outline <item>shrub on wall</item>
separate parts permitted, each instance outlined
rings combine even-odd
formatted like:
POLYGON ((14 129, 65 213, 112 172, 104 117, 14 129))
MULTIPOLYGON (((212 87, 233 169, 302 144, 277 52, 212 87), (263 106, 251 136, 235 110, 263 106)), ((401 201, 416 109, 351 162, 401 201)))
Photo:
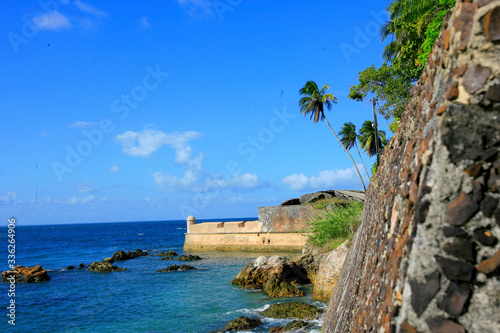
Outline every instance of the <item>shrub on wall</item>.
POLYGON ((353 236, 361 222, 361 215, 363 208, 363 204, 358 202, 350 202, 346 204, 340 204, 334 205, 332 211, 326 211, 315 219, 309 223, 309 235, 308 242, 321 247, 327 246, 334 248, 353 236))

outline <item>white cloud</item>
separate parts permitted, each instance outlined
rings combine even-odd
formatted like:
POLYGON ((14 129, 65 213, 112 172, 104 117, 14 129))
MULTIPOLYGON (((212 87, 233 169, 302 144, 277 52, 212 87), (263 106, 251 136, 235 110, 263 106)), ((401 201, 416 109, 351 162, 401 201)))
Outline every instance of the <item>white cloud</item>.
POLYGON ((148 17, 140 17, 139 22, 142 28, 149 28, 150 26, 150 22, 148 17))
POLYGON ((93 6, 85 2, 77 0, 78 1, 74 1, 74 3, 78 9, 84 12, 95 16, 102 17, 106 17, 107 15, 107 13, 101 10, 100 10, 93 6))
POLYGON ((0 201, 1 203, 6 205, 11 204, 14 202, 17 197, 17 193, 9 191, 5 195, 1 196, 0 197, 0 201))
POLYGON ((273 197, 257 198, 249 198, 245 196, 239 195, 237 196, 233 196, 226 200, 226 202, 230 204, 245 203, 257 203, 261 204, 268 203, 273 203, 277 201, 276 197, 272 196, 273 197))
POLYGON ((39 30, 50 30, 59 31, 62 29, 68 29, 72 27, 72 24, 68 17, 65 16, 57 11, 54 11, 50 13, 41 14, 33 18, 33 22, 39 30))
POLYGON ((90 181, 87 181, 85 182, 76 183, 75 185, 80 193, 93 193, 98 192, 90 181))
POLYGON ((107 171, 110 173, 115 173, 119 171, 120 170, 118 166, 116 164, 112 166, 111 166, 109 170, 107 171))
POLYGON ((68 124, 68 127, 73 128, 89 128, 94 127, 98 124, 94 122, 77 121, 71 122, 73 123, 68 124))
POLYGON ((147 129, 139 132, 128 131, 115 137, 115 141, 121 144, 123 148, 123 152, 132 156, 148 157, 156 150, 165 145, 169 145, 175 149, 176 155, 175 161, 180 164, 182 164, 189 160, 192 153, 192 149, 187 142, 193 139, 200 138, 202 134, 194 131, 184 132, 165 133, 161 131, 147 129))
POLYGON ((86 197, 82 199, 81 198, 81 203, 85 203, 83 204, 90 202, 95 200, 93 199, 95 199, 93 195, 91 195, 86 197))
POLYGON ((207 182, 213 182, 217 184, 220 188, 224 188, 233 187, 241 189, 247 189, 254 188, 261 185, 258 175, 247 173, 241 175, 237 174, 232 178, 228 180, 224 179, 223 180, 211 179, 207 180, 207 182))
MULTIPOLYGON (((81 199, 78 199, 76 196, 68 198, 66 202, 67 204, 72 205, 79 203, 85 204, 91 202, 95 200, 95 198, 92 194, 88 196, 81 199)), ((107 201, 107 199, 108 198, 104 197, 102 198, 107 198, 103 200, 103 201, 107 201)))
POLYGON ((309 177, 303 174, 292 174, 282 179, 282 182, 292 190, 298 191, 303 190, 328 189, 329 188, 350 186, 357 177, 354 167, 345 169, 327 170, 320 171, 317 176, 311 176, 309 177))
POLYGON ((69 199, 68 197, 67 203, 71 205, 76 204, 78 201, 77 197, 70 197, 69 199))

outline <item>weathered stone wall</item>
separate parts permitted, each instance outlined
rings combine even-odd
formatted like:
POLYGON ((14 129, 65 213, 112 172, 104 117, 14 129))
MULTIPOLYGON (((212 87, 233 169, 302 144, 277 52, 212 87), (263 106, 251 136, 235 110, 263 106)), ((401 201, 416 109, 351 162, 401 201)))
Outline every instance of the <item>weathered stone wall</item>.
POLYGON ((311 205, 292 205, 288 206, 282 206, 260 207, 258 215, 261 231, 266 232, 302 232, 307 229, 307 223, 318 214, 317 210, 311 205))
POLYGON ((412 98, 398 130, 384 152, 379 169, 367 192, 362 225, 355 236, 330 303, 323 326, 323 332, 364 332, 369 331, 394 332, 500 332, 500 209, 498 205, 500 197, 500 1, 485 0, 467 1, 458 0, 456 6, 446 17, 441 35, 434 47, 422 76, 412 91, 412 98))
POLYGON ((307 241, 307 236, 300 233, 229 233, 223 234, 219 233, 207 234, 196 234, 190 233, 185 235, 184 251, 242 251, 265 252, 300 252, 307 241))

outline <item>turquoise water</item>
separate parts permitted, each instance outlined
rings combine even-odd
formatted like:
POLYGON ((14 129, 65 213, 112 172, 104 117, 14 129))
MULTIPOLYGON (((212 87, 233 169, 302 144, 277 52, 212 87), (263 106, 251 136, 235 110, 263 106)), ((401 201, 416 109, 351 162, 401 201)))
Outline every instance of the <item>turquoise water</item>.
MULTIPOLYGON (((142 249, 153 254, 159 251, 173 250, 182 255, 186 221, 165 221, 156 222, 114 223, 42 226, 17 226, 16 231, 16 263, 25 266, 41 265, 47 270, 52 281, 35 284, 16 284, 16 326, 8 324, 8 283, 0 284, 1 323, 0 331, 5 332, 174 332, 207 333, 221 328, 229 321, 242 315, 258 316, 257 312, 270 304, 292 299, 270 299, 264 292, 241 290, 230 283, 247 262, 261 254, 240 252, 236 253, 214 252, 196 253, 204 259, 189 263, 198 269, 184 272, 156 273, 158 269, 181 263, 177 261, 160 261, 158 257, 142 257, 114 263, 128 270, 123 272, 105 273, 96 273, 81 269, 63 270, 70 265, 88 264, 111 256, 116 251, 142 249)), ((7 270, 7 228, 0 228, 2 243, 2 271, 7 270)), ((266 323, 251 332, 268 332, 271 327, 286 323, 286 321, 261 318, 266 323)), ((303 300, 325 308, 325 304, 311 300, 311 286, 306 286, 306 296, 292 300, 303 300)))

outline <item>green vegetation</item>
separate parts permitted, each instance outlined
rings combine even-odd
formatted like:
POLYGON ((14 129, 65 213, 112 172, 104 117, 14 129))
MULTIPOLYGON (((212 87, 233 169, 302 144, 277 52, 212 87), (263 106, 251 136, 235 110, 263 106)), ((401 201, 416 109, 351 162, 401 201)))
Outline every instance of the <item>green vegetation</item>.
POLYGON ((349 202, 346 204, 340 204, 334 205, 333 209, 326 211, 314 220, 310 222, 310 229, 309 242, 317 246, 322 247, 328 246, 330 248, 334 248, 352 237, 361 223, 361 214, 363 210, 363 204, 358 202, 349 202))
POLYGON ((348 201, 347 200, 335 197, 333 197, 333 198, 321 200, 315 202, 309 203, 307 204, 314 206, 314 208, 319 209, 325 209, 327 206, 332 205, 345 205, 350 202, 348 201))
MULTIPOLYGON (((375 156, 376 152, 375 139, 376 139, 374 126, 372 121, 368 120, 363 123, 363 125, 360 130, 360 134, 359 138, 361 147, 365 150, 369 157, 375 156)), ((386 134, 384 130, 378 130, 378 136, 379 148, 382 152, 387 143, 386 134)))
POLYGON ((393 0, 387 10, 391 19, 382 28, 382 40, 392 37, 392 41, 385 47, 384 54, 385 63, 377 69, 373 66, 367 68, 359 73, 359 84, 350 87, 349 98, 362 102, 368 95, 372 95, 380 103, 378 111, 385 119, 400 118, 404 111, 405 103, 410 97, 410 89, 420 76, 433 46, 439 34, 445 15, 455 4, 457 0, 393 0))
MULTIPOLYGON (((377 173, 378 168, 378 164, 377 162, 373 162, 375 163, 373 164, 371 169, 372 175, 375 175, 376 171, 377 173)), ((373 179, 373 176, 372 177, 373 179)))
POLYGON ((387 120, 393 117, 400 117, 403 113, 405 109, 405 103, 410 96, 410 90, 412 86, 411 81, 404 78, 402 74, 394 69, 394 67, 385 63, 378 69, 372 65, 359 73, 359 84, 350 87, 349 98, 358 101, 364 101, 369 96, 376 98, 379 105, 378 112, 387 120))
POLYGON ((351 122, 347 122, 349 123, 344 123, 344 124, 339 133, 341 135, 341 139, 340 139, 345 148, 348 150, 353 149, 351 148, 355 146, 357 150, 368 178, 370 177, 367 170, 366 166, 362 158, 360 151, 358 147, 357 142, 359 138, 357 133, 356 132, 356 126, 351 122))
POLYGON ((340 144, 347 154, 348 154, 352 161, 360 179, 364 190, 367 191, 364 182, 355 162, 348 150, 344 146, 326 118, 324 111, 324 105, 329 110, 331 110, 333 103, 337 103, 337 98, 330 93, 325 93, 325 91, 329 89, 329 85, 324 85, 320 91, 315 81, 308 81, 303 88, 299 89, 299 94, 303 96, 299 101, 300 111, 305 116, 310 115, 310 119, 312 119, 314 123, 321 121, 325 121, 340 144))

